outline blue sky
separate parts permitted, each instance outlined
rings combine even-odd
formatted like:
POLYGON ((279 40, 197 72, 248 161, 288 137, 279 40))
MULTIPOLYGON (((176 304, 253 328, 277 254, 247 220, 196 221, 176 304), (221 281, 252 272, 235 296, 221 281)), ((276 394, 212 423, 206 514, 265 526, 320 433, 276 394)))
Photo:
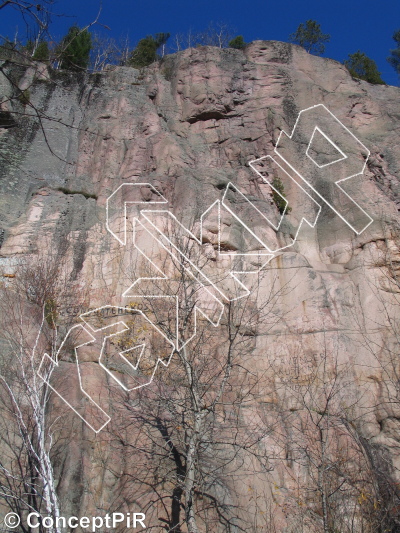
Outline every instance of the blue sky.
MULTIPOLYGON (((110 27, 110 30, 101 30, 115 38, 128 35, 132 45, 147 34, 153 34, 159 32, 184 33, 191 29, 195 32, 205 29, 210 22, 218 23, 222 22, 231 26, 237 34, 242 34, 247 42, 258 39, 287 41, 290 33, 294 32, 299 24, 311 18, 319 22, 324 33, 331 33, 331 42, 327 44, 325 56, 342 61, 350 54, 359 49, 375 60, 384 80, 391 85, 399 85, 399 77, 386 61, 390 48, 395 47, 391 36, 395 30, 400 28, 400 0, 310 0, 306 1, 296 0, 196 0, 103 0, 100 22, 110 27)), ((82 26, 87 24, 95 18, 99 8, 99 0, 58 0, 53 8, 56 13, 68 15, 68 17, 55 17, 52 28, 53 35, 59 38, 65 33, 67 28, 75 22, 82 26)), ((13 37, 17 25, 19 34, 23 38, 26 28, 18 15, 10 9, 4 8, 0 13, 0 34, 13 37)))

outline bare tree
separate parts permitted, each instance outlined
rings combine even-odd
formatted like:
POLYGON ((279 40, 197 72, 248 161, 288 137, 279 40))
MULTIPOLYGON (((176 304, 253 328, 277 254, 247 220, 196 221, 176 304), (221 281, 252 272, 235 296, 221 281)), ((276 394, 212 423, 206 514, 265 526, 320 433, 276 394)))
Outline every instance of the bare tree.
POLYGON ((92 43, 91 62, 90 69, 96 72, 101 71, 108 65, 117 64, 121 54, 117 44, 115 40, 96 33, 92 34, 92 43))
POLYGON ((108 66, 125 65, 131 52, 131 48, 128 37, 117 40, 110 38, 99 33, 94 32, 92 35, 92 46, 90 70, 94 72, 102 71, 108 66))
POLYGON ((199 34, 199 39, 198 44, 204 45, 215 46, 220 48, 224 48, 228 47, 230 41, 234 37, 234 33, 227 23, 218 22, 220 23, 215 23, 211 22, 207 29, 199 34))
POLYGON ((177 52, 189 48, 197 46, 215 46, 219 48, 225 48, 229 46, 229 42, 233 39, 235 32, 228 24, 222 22, 216 23, 211 22, 205 30, 198 32, 194 32, 191 28, 185 33, 176 33, 171 41, 171 48, 173 52, 177 52))
MULTIPOLYGON (((117 413, 110 424, 109 438, 116 455, 124 454, 127 464, 132 464, 120 479, 125 500, 139 500, 149 522, 148 529, 158 529, 161 523, 166 531, 177 533, 187 530, 191 533, 202 531, 250 531, 252 519, 251 512, 243 503, 248 497, 247 489, 243 490, 239 471, 264 476, 270 471, 269 451, 264 444, 265 437, 271 430, 257 413, 257 399, 264 394, 268 364, 256 369, 254 356, 260 322, 265 332, 280 319, 274 312, 275 305, 287 288, 276 289, 277 283, 272 282, 268 290, 261 294, 262 276, 255 274, 253 293, 235 301, 227 299, 222 309, 212 310, 213 298, 204 306, 204 290, 187 260, 208 276, 215 267, 215 255, 209 247, 209 256, 194 239, 166 232, 168 236, 182 253, 148 250, 147 257, 155 260, 162 271, 170 273, 169 280, 155 279, 149 280, 151 272, 144 264, 136 264, 131 281, 142 280, 135 288, 137 296, 129 298, 133 307, 139 302, 144 303, 147 315, 169 339, 174 339, 175 349, 167 370, 160 363, 151 385, 135 390, 116 393, 113 403, 117 413), (220 310, 224 313, 218 327, 213 327, 208 321, 220 310), (248 413, 250 406, 256 410, 251 417, 248 413)), ((155 362, 141 360, 137 377, 153 375, 155 362)), ((213 284, 227 288, 233 279, 229 274, 214 274, 213 284)), ((137 333, 129 333, 120 345, 125 351, 138 343, 137 333)), ((168 358, 166 353, 162 358, 166 365, 168 358)))
MULTIPOLYGON (((0 462, 0 498, 7 509, 17 513, 21 520, 22 531, 31 530, 26 524, 26 514, 33 511, 54 518, 55 524, 49 531, 61 531, 55 520, 60 516, 60 504, 57 493, 57 482, 54 469, 56 455, 65 442, 68 433, 65 416, 55 415, 51 392, 45 381, 38 376, 37 371, 44 352, 55 355, 67 324, 62 324, 58 315, 58 305, 63 298, 76 298, 78 292, 72 289, 66 276, 65 263, 59 255, 40 255, 19 263, 12 277, 6 277, 6 281, 1 288, 0 307, 2 356, 0 370, 0 401, 2 413, 0 440, 2 454, 0 462)), ((54 365, 44 364, 40 371, 47 381, 53 378, 54 365)), ((45 530, 40 525, 40 532, 45 530)))
MULTIPOLYGON (((24 46, 21 42, 10 43, 5 37, 0 47, 0 59, 7 59, 0 67, 0 78, 5 89, 0 98, 0 127, 11 128, 17 126, 20 119, 31 119, 34 127, 38 126, 43 134, 45 142, 52 155, 60 159, 50 146, 46 125, 50 120, 70 128, 74 127, 62 119, 49 115, 41 104, 36 103, 31 96, 31 90, 38 79, 57 85, 58 81, 50 74, 49 67, 58 68, 67 46, 71 44, 71 40, 65 40, 57 45, 51 36, 50 31, 51 18, 54 14, 52 10, 55 0, 44 0, 35 3, 23 0, 12 0, 1 3, 0 10, 4 8, 14 8, 19 11, 27 27, 27 42, 24 46), (38 47, 41 43, 46 43, 49 47, 49 58, 39 62, 35 57, 38 47), (21 86, 19 82, 21 76, 15 76, 15 71, 31 68, 30 81, 21 86)), ((101 12, 101 6, 93 21, 84 27, 75 35, 74 40, 95 25, 99 24, 99 19, 101 12)), ((6 154, 1 152, 1 157, 6 159, 6 154)))
POLYGON ((399 268, 400 232, 398 226, 393 223, 382 222, 381 237, 371 242, 366 250, 365 264, 359 265, 370 273, 365 277, 371 300, 375 303, 371 308, 375 313, 368 313, 364 317, 355 312, 353 318, 359 337, 358 345, 368 359, 368 366, 370 374, 373 379, 375 400, 371 405, 371 410, 379 416, 384 412, 386 420, 380 420, 382 438, 386 432, 386 427, 392 425, 388 437, 391 443, 390 450, 382 443, 372 442, 363 435, 362 431, 358 431, 360 442, 369 458, 371 466, 371 475, 374 481, 379 502, 379 511, 382 531, 399 528, 400 520, 398 511, 400 502, 399 480, 400 474, 396 459, 400 449, 399 444, 390 436, 399 432, 398 421, 400 414, 400 366, 399 362, 400 328, 400 281, 399 268))
MULTIPOLYGON (((280 433, 275 435, 280 448, 285 450, 285 459, 278 458, 276 463, 285 468, 288 481, 285 488, 290 487, 286 499, 290 515, 290 522, 298 531, 311 532, 323 531, 327 533, 338 531, 345 533, 385 531, 380 514, 379 492, 373 476, 373 464, 358 429, 362 419, 362 393, 355 388, 352 369, 348 362, 340 362, 340 341, 325 333, 318 343, 319 349, 313 357, 307 361, 306 352, 300 341, 296 355, 301 372, 298 377, 291 375, 281 376, 282 391, 279 406, 281 420, 280 433)), ((293 355, 294 349, 291 345, 290 350, 293 355)))
POLYGON ((27 23, 28 19, 33 20, 40 28, 43 24, 43 21, 47 19, 51 14, 51 10, 56 0, 40 0, 33 2, 26 0, 3 0, 0 3, 0 10, 6 8, 12 8, 18 11, 27 23))

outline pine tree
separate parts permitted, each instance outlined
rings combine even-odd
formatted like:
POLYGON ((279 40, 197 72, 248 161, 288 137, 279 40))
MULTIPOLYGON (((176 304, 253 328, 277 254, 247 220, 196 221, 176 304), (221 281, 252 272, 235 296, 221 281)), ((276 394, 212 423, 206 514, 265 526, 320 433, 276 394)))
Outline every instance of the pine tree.
POLYGON ((164 47, 171 34, 167 33, 157 33, 154 37, 150 35, 140 40, 136 48, 132 52, 128 61, 128 65, 137 68, 141 68, 147 66, 156 61, 159 57, 157 51, 161 46, 164 47))
POLYGON ((60 68, 76 71, 86 70, 89 64, 91 47, 91 35, 89 31, 85 29, 81 29, 75 25, 70 27, 66 36, 62 40, 58 48, 58 52, 60 61, 60 68))
POLYGON ((284 184, 278 176, 274 176, 271 183, 275 190, 272 190, 272 197, 274 202, 277 207, 279 212, 281 215, 285 213, 287 214, 291 212, 291 207, 287 205, 285 198, 285 193, 284 184))
POLYGON ((354 78, 358 78, 373 84, 385 84, 381 77, 381 75, 374 60, 370 59, 364 52, 358 51, 353 54, 349 54, 349 59, 344 61, 344 65, 346 66, 350 73, 354 78))
POLYGON ((387 59, 388 61, 400 76, 400 29, 393 34, 393 38, 396 43, 396 48, 391 50, 390 51, 390 55, 387 59))
POLYGON ((157 47, 157 51, 160 47, 162 47, 162 51, 161 56, 164 57, 165 49, 165 45, 168 40, 170 36, 170 33, 156 33, 154 39, 156 43, 157 47))
POLYGON ((242 35, 238 35, 240 36, 237 36, 229 42, 229 47, 237 49, 243 49, 246 47, 246 43, 244 40, 242 35))
POLYGON ((50 54, 48 45, 47 41, 40 41, 36 48, 36 49, 33 54, 32 58, 39 61, 48 61, 49 59, 50 54))
POLYGON ((297 29, 296 32, 290 35, 290 41, 304 47, 308 53, 313 53, 321 56, 325 50, 325 43, 330 42, 330 35, 322 32, 319 24, 314 20, 309 20, 300 24, 297 29))

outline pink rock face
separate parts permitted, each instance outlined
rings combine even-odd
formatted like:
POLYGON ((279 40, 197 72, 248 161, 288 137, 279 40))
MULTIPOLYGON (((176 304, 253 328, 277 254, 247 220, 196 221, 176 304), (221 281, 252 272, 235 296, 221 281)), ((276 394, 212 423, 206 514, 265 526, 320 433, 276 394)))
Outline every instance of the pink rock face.
MULTIPOLYGON (((83 86, 71 79, 69 85, 36 83, 30 89, 32 95, 55 120, 44 124, 47 142, 40 131, 22 141, 18 161, 4 170, 7 183, 0 201, 0 223, 6 234, 0 249, 0 267, 19 276, 15 260, 61 249, 71 285, 80 287, 86 299, 78 309, 58 301, 60 308, 70 308, 69 319, 78 323, 81 307, 140 305, 140 297, 123 296, 137 278, 149 276, 150 267, 133 243, 134 218, 144 209, 167 209, 198 238, 201 217, 215 201, 221 201, 230 182, 259 209, 259 214, 247 208, 239 194, 230 191, 221 217, 211 213, 204 225, 203 242, 196 260, 204 259, 208 278, 221 279, 232 264, 230 257, 217 255, 218 235, 223 253, 254 251, 253 274, 241 274, 240 281, 253 290, 245 305, 249 318, 235 323, 246 341, 235 362, 257 381, 234 372, 226 403, 217 407, 206 431, 220 432, 223 443, 233 437, 225 423, 237 408, 240 439, 254 434, 254 442, 233 453, 228 444, 216 453, 205 447, 199 460, 207 477, 196 493, 200 531, 228 531, 221 522, 206 528, 206 492, 229 507, 228 513, 252 531, 289 531, 322 531, 321 486, 331 495, 330 509, 338 531, 345 531, 354 512, 355 531, 365 531, 362 502, 371 510, 380 494, 362 496, 379 473, 392 488, 399 482, 400 407, 398 382, 399 254, 398 206, 400 202, 399 88, 373 85, 352 78, 341 63, 309 55, 298 46, 270 41, 255 41, 243 51, 205 47, 185 50, 141 71, 121 66, 87 77, 83 86), (281 218, 271 187, 248 164, 267 155, 276 158, 275 148, 282 129, 290 136, 300 111, 320 104, 326 106, 371 153, 363 174, 346 182, 346 191, 374 221, 359 236, 316 195, 287 182, 285 192, 292 195, 295 208, 284 216, 278 230, 265 222, 265 217, 281 218), (107 229, 107 200, 122 184, 140 183, 141 204, 121 195, 121 211, 110 215, 121 237, 126 224, 126 244, 121 244, 107 229), (275 252, 272 260, 256 275, 260 262, 263 238, 275 252), (314 227, 305 223, 296 235, 298 220, 316 218, 317 204, 323 207, 314 227), (169 203, 153 205, 154 194, 146 184, 154 186, 169 203), (236 388, 244 396, 240 409, 233 399, 236 388), (233 214, 240 211, 245 219, 251 235, 233 214), (226 466, 212 478, 210 471, 219 468, 218 459, 226 466), (350 473, 339 490, 345 471, 350 473)), ((134 503, 148 510, 148 527, 163 528, 163 501, 170 498, 176 483, 172 458, 160 464, 150 453, 152 433, 138 424, 140 409, 148 416, 158 394, 176 398, 176 413, 167 403, 162 408, 183 459, 188 453, 177 421, 179 405, 186 405, 178 386, 178 361, 169 370, 159 365, 149 392, 135 392, 128 401, 115 380, 100 368, 98 349, 85 349, 82 361, 83 384, 112 419, 106 431, 96 436, 80 419, 73 420, 74 439, 63 451, 56 469, 63 515, 91 516, 100 509, 127 510, 134 503), (156 486, 163 494, 158 501, 151 477, 156 463, 165 481, 156 486)), ((207 330, 206 354, 215 362, 225 354, 229 321, 226 313, 215 329, 198 315, 199 331, 207 330)), ((66 373, 75 362, 72 351, 58 371, 66 373)), ((216 394, 211 386, 202 399, 207 406, 216 394)), ((28 69, 23 79, 23 88, 29 85, 34 74, 28 69)), ((135 338, 124 337, 121 347, 132 348, 135 338)), ((195 357, 198 368, 205 368, 201 350, 195 357)), ((75 402, 81 392, 71 386, 70 393, 75 402)), ((168 255, 159 252, 159 269, 168 255)), ((163 447, 160 433, 153 440, 163 447)), ((157 308, 147 312, 155 320, 157 308)), ((292 172, 282 162, 282 172, 292 172)), ((213 510, 208 520, 217 520, 213 510)), ((145 240, 143 229, 137 239, 145 240)))

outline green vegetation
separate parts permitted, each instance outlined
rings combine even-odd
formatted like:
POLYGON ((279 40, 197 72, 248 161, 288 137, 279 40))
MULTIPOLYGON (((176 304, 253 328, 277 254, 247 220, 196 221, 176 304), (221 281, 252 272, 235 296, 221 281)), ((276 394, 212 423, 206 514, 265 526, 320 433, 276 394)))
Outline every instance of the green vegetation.
POLYGON ((56 324, 58 316, 57 305, 56 301, 52 298, 48 298, 45 302, 44 309, 44 313, 46 321, 51 329, 56 329, 56 324))
POLYGON ((26 106, 26 105, 30 103, 30 93, 29 89, 24 89, 26 90, 21 91, 19 95, 18 94, 18 99, 22 105, 26 106))
POLYGON ((387 60, 400 76, 400 29, 393 34, 393 39, 396 43, 396 48, 390 50, 390 55, 387 59, 387 60))
POLYGON ((152 36, 148 36, 140 40, 136 48, 134 49, 129 58, 127 64, 132 67, 137 68, 141 68, 147 66, 151 64, 157 60, 157 48, 155 40, 152 36))
POLYGON ((274 176, 272 180, 271 185, 277 190, 272 192, 272 197, 274 202, 278 209, 280 214, 284 213, 286 208, 286 215, 291 211, 291 207, 287 206, 287 202, 284 198, 285 196, 285 192, 283 183, 278 176, 274 176))
POLYGON ((7 38, 5 38, 1 44, 0 47, 0 59, 5 59, 3 60, 11 59, 15 53, 18 49, 17 45, 7 38))
POLYGON ((156 33, 154 39, 157 45, 157 49, 161 48, 159 47, 164 47, 166 43, 170 37, 170 33, 156 33))
POLYGON ((29 40, 23 49, 34 59, 40 61, 48 61, 50 58, 50 54, 48 42, 43 40, 38 43, 35 50, 35 45, 33 41, 29 40))
POLYGON ((50 54, 49 47, 47 41, 41 41, 36 48, 36 49, 32 57, 36 60, 41 61, 48 61, 50 58, 50 54))
MULTIPOLYGON (((210 23, 205 31, 194 32, 190 29, 185 33, 178 33, 173 36, 173 45, 166 48, 167 42, 170 38, 170 33, 158 33, 141 38, 134 49, 130 46, 128 38, 117 40, 102 33, 89 32, 91 25, 81 28, 75 24, 70 27, 67 33, 58 44, 52 41, 50 29, 52 22, 50 6, 54 0, 41 0, 40 4, 25 3, 18 0, 17 4, 23 16, 30 20, 27 29, 28 40, 17 41, 17 35, 12 39, 6 37, 0 38, 0 59, 13 60, 27 64, 33 60, 45 62, 55 69, 64 69, 72 71, 81 71, 102 72, 107 65, 127 65, 141 70, 162 58, 167 54, 202 45, 243 50, 247 45, 242 35, 236 35, 228 25, 222 22, 218 24, 210 23)), ((297 30, 289 36, 289 41, 301 45, 309 54, 324 55, 326 43, 330 42, 331 36, 323 32, 319 23, 312 18, 298 25, 297 30)), ((375 84, 385 84, 375 62, 359 50, 348 56, 344 63, 353 77, 375 84)), ((393 33, 394 46, 387 60, 400 76, 400 28, 393 33)), ((173 77, 172 66, 161 64, 161 73, 168 81, 173 77)), ((19 99, 25 106, 29 99, 17 94, 13 97, 19 99)), ((0 1, 0 6, 4 7, 11 3, 7 1, 2 6, 0 1)), ((141 71, 142 80, 146 73, 141 71)), ((134 86, 139 81, 133 81, 134 86)))
POLYGON ((244 40, 242 35, 238 35, 240 36, 237 36, 229 42, 229 47, 237 49, 244 49, 247 43, 244 40))
POLYGON ((352 76, 355 78, 361 79, 373 84, 385 84, 381 77, 380 73, 375 62, 371 59, 364 53, 360 51, 358 51, 352 54, 349 54, 349 59, 344 61, 344 64, 347 68, 352 76))
POLYGON ((319 24, 314 20, 311 19, 299 25, 295 33, 291 34, 289 38, 291 42, 298 44, 307 50, 307 52, 318 55, 322 55, 325 50, 325 43, 330 41, 330 34, 324 34, 321 29, 319 24))
POLYGON ((137 47, 132 52, 128 60, 127 65, 136 68, 142 68, 151 64, 160 58, 157 52, 159 48, 165 45, 170 36, 170 33, 158 33, 154 36, 147 36, 139 41, 137 47))
POLYGON ((75 25, 70 27, 66 36, 62 40, 57 49, 59 60, 59 64, 60 68, 75 71, 87 70, 89 64, 91 47, 92 45, 90 32, 86 29, 81 29, 75 25))
POLYGON ((173 64, 174 63, 166 61, 161 70, 161 73, 167 81, 171 81, 173 77, 174 70, 173 65, 173 64))
POLYGON ((75 190, 71 190, 67 188, 63 187, 58 187, 57 190, 65 194, 73 195, 78 194, 82 195, 87 199, 91 198, 97 200, 98 198, 99 197, 95 194, 93 194, 83 191, 75 190))

